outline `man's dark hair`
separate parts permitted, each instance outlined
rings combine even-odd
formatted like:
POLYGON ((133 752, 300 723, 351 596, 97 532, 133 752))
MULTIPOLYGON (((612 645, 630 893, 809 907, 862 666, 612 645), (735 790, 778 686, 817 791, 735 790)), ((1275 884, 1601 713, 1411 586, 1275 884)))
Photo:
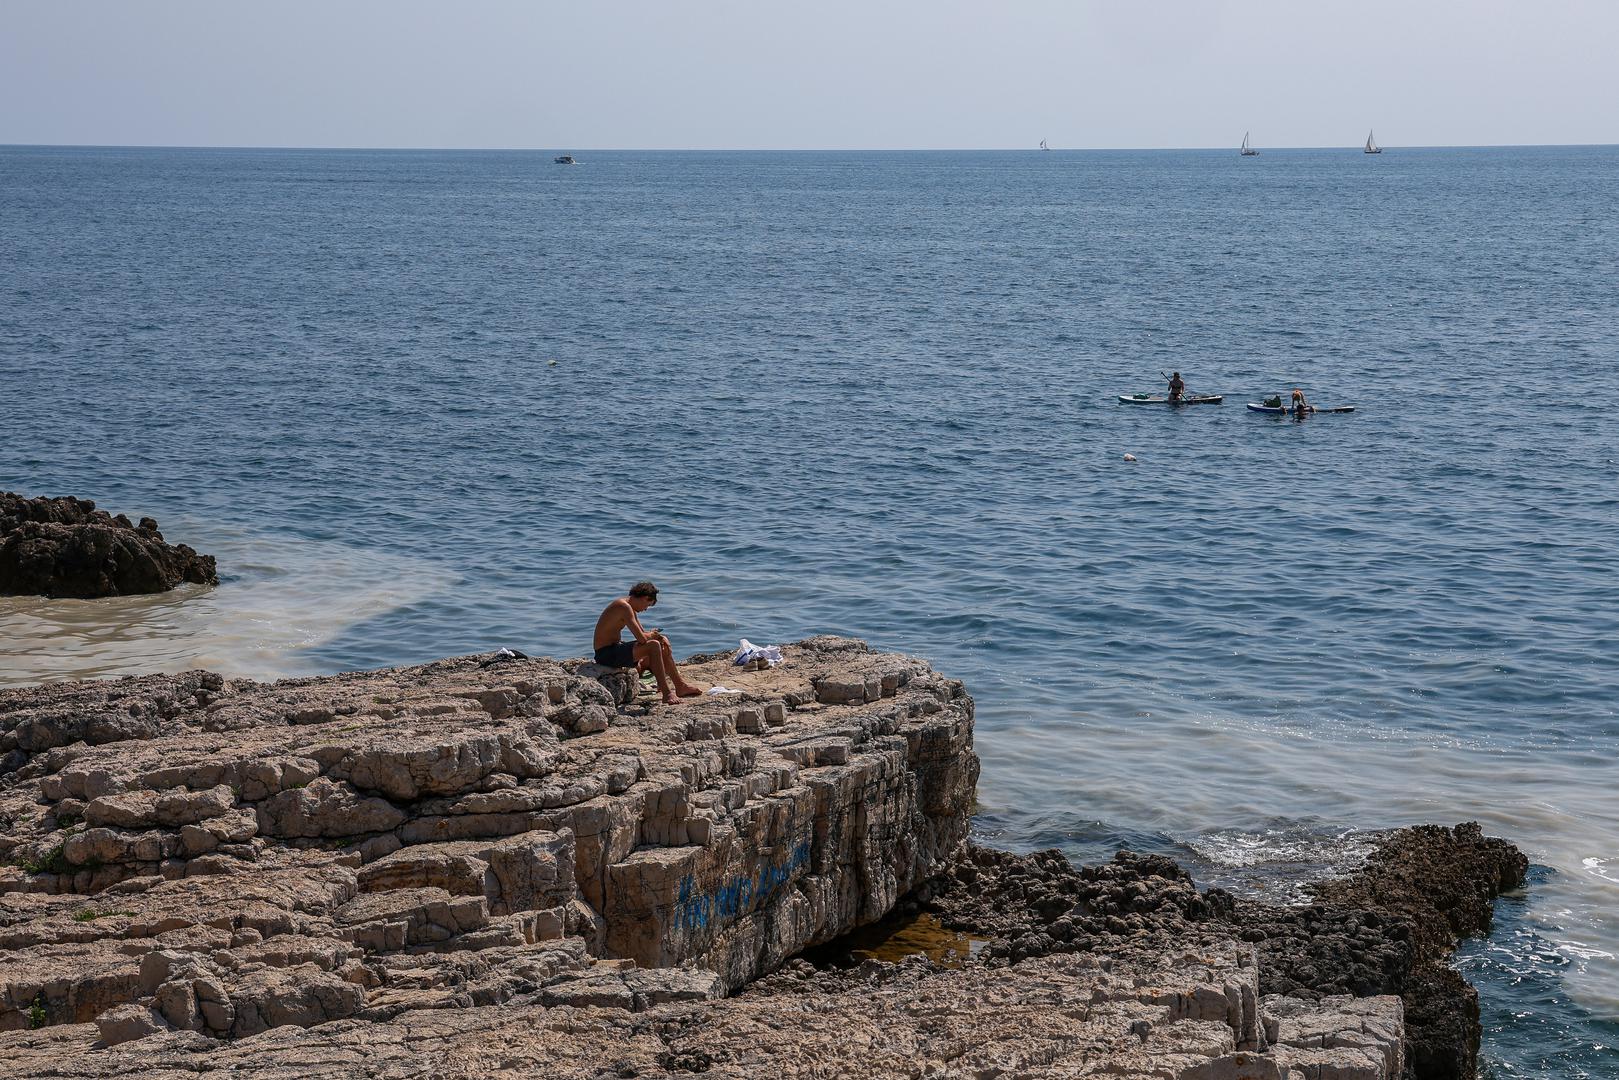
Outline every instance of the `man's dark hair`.
POLYGON ((655 604, 657 600, 658 590, 654 584, 649 581, 640 581, 629 590, 629 595, 633 597, 644 597, 655 604))

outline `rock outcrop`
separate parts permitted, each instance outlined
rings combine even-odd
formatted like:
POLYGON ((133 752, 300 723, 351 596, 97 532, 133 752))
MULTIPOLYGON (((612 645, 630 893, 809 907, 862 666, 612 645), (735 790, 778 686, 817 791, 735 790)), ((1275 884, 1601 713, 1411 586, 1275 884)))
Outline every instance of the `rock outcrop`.
POLYGON ((1413 1077, 1423 1080, 1468 1080, 1476 1075, 1481 1026, 1477 993, 1446 961, 1460 938, 1488 934, 1496 895, 1524 884, 1528 859, 1507 841, 1485 837, 1476 822, 1450 828, 1427 825, 1400 830, 1386 836, 1363 867, 1344 878, 1325 881, 1313 888, 1316 904, 1294 909, 1242 903, 1235 917, 1258 940, 1267 989, 1301 998, 1338 993, 1398 993, 1405 1001, 1407 1048, 1413 1077))
POLYGON ((132 524, 127 517, 97 510, 93 501, 71 498, 31 498, 0 491, 0 595, 34 595, 81 598, 162 592, 184 583, 218 584, 215 558, 200 554, 186 544, 167 544, 152 517, 132 524))
POLYGON ((1167 858, 1122 852, 1109 864, 1075 868, 1057 850, 1020 855, 972 846, 918 897, 947 926, 993 937, 984 954, 991 965, 1071 953, 1108 955, 1122 948, 1169 950, 1212 936, 1253 944, 1266 1011, 1279 1018, 1327 1001, 1398 995, 1404 1005, 1405 1075, 1413 1080, 1469 1080, 1476 1075, 1480 1031, 1477 994, 1446 961, 1459 937, 1487 933, 1495 896, 1524 882, 1528 860, 1509 842, 1484 836, 1476 822, 1450 829, 1427 824, 1384 835, 1365 865, 1347 876, 1312 885, 1315 903, 1296 908, 1239 899, 1217 888, 1199 893, 1186 871, 1167 858))
POLYGON ((936 873, 965 836, 978 767, 972 748, 972 702, 961 686, 913 658, 869 652, 862 642, 821 638, 786 647, 787 664, 770 672, 737 672, 719 659, 709 675, 743 691, 666 706, 618 707, 595 666, 492 654, 397 670, 260 684, 202 672, 0 691, 0 1031, 96 1021, 106 1042, 163 1029, 229 1038, 347 1018, 381 1021, 411 1010, 493 1004, 530 994, 547 1006, 647 1007, 664 1001, 723 996, 813 945, 884 916, 899 898, 936 873))
POLYGON ((663 707, 627 672, 498 652, 403 669, 261 684, 200 673, 0 690, 0 1055, 10 1075, 85 1078, 226 1073, 236 1077, 757 1077, 1155 1077, 1167 1080, 1391 1080, 1470 1075, 1466 1025, 1435 1025, 1426 1012, 1462 1001, 1440 973, 1454 937, 1487 927, 1490 898, 1522 877, 1522 856, 1470 826, 1394 833, 1361 873, 1323 887, 1311 908, 1268 908, 1198 888, 1172 860, 1123 853, 1105 866, 1074 868, 1055 851, 1016 856, 966 842, 977 771, 971 697, 920 661, 833 637, 787 645, 782 668, 740 672, 724 656, 694 657, 689 676, 740 690, 663 707), (923 908, 983 945, 957 968, 925 958, 817 967, 803 957, 837 952, 847 931, 923 908))
POLYGON ((20 1074, 73 1078, 214 1074, 261 1078, 430 1076, 444 1079, 541 1076, 563 1080, 612 1077, 807 1078, 1175 1078, 1179 1080, 1389 1080, 1401 1071, 1400 1000, 1390 997, 1285 1003, 1269 1014, 1260 1002, 1252 947, 1216 940, 1194 950, 1136 952, 1106 957, 1051 955, 1003 969, 940 970, 923 963, 876 965, 834 985, 801 961, 740 996, 723 1000, 664 1000, 638 1012, 624 1006, 627 977, 599 976, 596 998, 551 1004, 523 998, 498 1009, 420 1009, 385 1024, 341 1021, 309 1029, 287 1025, 241 1041, 219 1042, 158 1028, 158 1019, 126 1006, 114 1021, 130 1031, 155 1033, 96 1053, 83 1053, 89 1024, 0 1035, 0 1048, 20 1074))

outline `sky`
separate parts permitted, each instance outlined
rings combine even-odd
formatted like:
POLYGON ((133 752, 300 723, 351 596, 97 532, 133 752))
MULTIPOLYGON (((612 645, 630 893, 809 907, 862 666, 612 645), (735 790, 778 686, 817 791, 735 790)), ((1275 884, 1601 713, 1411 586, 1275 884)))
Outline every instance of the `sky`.
POLYGON ((1373 127, 1384 146, 1619 143, 1619 0, 814 0, 122 0, 0 0, 0 144, 604 149, 922 149, 1031 147, 1043 137, 1055 148, 1232 146, 1249 130, 1260 147, 1354 145, 1373 127))

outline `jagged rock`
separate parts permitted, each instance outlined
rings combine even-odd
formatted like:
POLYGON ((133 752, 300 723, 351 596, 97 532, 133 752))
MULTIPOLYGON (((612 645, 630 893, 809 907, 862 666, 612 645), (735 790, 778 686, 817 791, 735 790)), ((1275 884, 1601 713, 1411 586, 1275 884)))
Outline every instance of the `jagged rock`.
MULTIPOLYGON (((1054 953, 1107 953, 1125 943, 1182 941, 1217 933, 1257 943, 1261 988, 1275 1001, 1315 1002, 1386 995, 1403 997, 1403 1071, 1414 1080, 1470 1078, 1476 1074, 1479 1031, 1476 993, 1445 961, 1459 936, 1487 932, 1492 898, 1522 882, 1528 860, 1509 843, 1484 836, 1475 822, 1451 828, 1424 825, 1385 834, 1364 866, 1346 876, 1311 886, 1317 903, 1299 908, 1239 900, 1215 888, 1200 894, 1185 871, 1168 858, 1122 852, 1109 864, 1075 868, 1056 850, 1017 855, 971 845, 931 887, 929 905, 947 925, 997 938, 986 950, 991 962, 1013 962, 1054 953)), ((1354 1072, 1353 1054, 1337 1053, 1312 1064, 1354 1072)))
POLYGON ((154 520, 148 517, 133 526, 124 515, 113 516, 95 508, 94 502, 72 498, 31 498, 0 491, 0 595, 32 595, 85 598, 166 591, 184 582, 218 584, 215 560, 183 544, 166 544, 154 520))
POLYGON ((1304 997, 1338 994, 1400 994, 1405 1001, 1408 1067, 1415 1078, 1467 1078, 1475 1075, 1481 1030, 1476 992, 1444 962, 1460 937, 1488 933, 1494 896, 1523 882, 1528 859, 1507 841, 1485 837, 1476 822, 1449 828, 1424 824, 1385 835, 1362 868, 1344 877, 1323 882, 1313 888, 1315 904, 1295 910, 1243 903, 1235 916, 1264 935, 1260 941, 1265 991, 1304 997))

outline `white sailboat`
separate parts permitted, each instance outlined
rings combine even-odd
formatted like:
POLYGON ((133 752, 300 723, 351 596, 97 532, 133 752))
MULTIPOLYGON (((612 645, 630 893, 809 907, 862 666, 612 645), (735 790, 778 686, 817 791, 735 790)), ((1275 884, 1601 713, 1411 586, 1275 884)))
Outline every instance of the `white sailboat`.
POLYGON ((1250 133, 1245 133, 1240 152, 1242 156, 1257 156, 1259 151, 1250 147, 1250 133))
POLYGON ((1376 144, 1372 133, 1369 129, 1368 137, 1364 149, 1364 153, 1369 154, 1379 154, 1383 152, 1381 147, 1376 144))
POLYGON ((1042 139, 1039 144, 1039 149, 1042 151, 1049 151, 1050 149, 1045 139, 1042 139))

